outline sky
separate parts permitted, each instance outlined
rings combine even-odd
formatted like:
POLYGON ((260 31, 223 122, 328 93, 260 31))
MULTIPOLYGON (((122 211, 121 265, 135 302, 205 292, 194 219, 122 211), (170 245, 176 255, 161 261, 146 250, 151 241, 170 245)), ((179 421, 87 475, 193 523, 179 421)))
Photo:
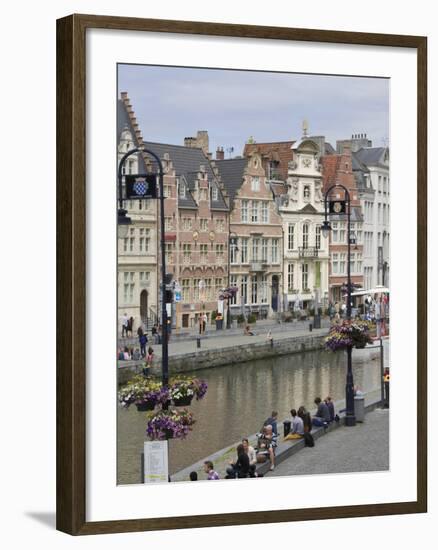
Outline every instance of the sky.
POLYGON ((226 152, 233 147, 232 156, 241 155, 244 145, 250 136, 257 142, 285 141, 299 139, 302 135, 303 119, 308 121, 309 135, 323 135, 336 148, 336 140, 350 138, 352 134, 366 133, 376 147, 389 143, 389 80, 380 78, 282 73, 136 65, 118 65, 118 92, 127 91, 144 138, 149 141, 183 145, 185 136, 196 136, 197 130, 208 130, 211 152, 215 153, 217 146, 222 146, 226 152))

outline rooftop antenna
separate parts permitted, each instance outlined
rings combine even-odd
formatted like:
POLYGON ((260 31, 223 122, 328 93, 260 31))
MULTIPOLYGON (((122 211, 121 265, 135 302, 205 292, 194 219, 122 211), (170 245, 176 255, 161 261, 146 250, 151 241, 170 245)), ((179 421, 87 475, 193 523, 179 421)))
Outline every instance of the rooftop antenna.
POLYGON ((302 125, 303 137, 307 137, 308 133, 308 126, 309 128, 308 121, 305 119, 304 118, 302 125))
POLYGON ((234 147, 232 146, 228 147, 227 146, 226 150, 228 154, 228 155, 230 159, 234 151, 234 147))
POLYGON ((382 143, 384 147, 387 147, 388 143, 388 137, 382 137, 382 143))

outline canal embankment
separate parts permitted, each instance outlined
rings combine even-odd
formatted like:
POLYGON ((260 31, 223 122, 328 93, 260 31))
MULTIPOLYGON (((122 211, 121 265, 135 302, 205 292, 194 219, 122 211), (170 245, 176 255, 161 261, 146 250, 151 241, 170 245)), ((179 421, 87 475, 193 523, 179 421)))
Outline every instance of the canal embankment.
MULTIPOLYGON (((183 373, 229 365, 236 365, 254 360, 319 350, 324 347, 324 340, 328 332, 328 328, 295 331, 289 332, 272 333, 272 338, 268 338, 265 333, 252 336, 238 335, 204 339, 198 341, 170 342, 169 347, 169 374, 183 373)), ((118 361, 118 378, 119 384, 125 383, 134 375, 143 371, 144 361, 132 361, 118 361)), ((155 361, 149 372, 154 375, 161 375, 161 354, 160 346, 154 346, 155 361)))

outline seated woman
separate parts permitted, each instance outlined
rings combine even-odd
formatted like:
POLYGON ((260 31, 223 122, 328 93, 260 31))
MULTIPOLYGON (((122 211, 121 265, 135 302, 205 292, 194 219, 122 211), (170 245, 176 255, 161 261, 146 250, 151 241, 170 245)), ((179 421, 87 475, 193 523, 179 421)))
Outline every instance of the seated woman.
POLYGON ((304 432, 310 432, 312 428, 312 422, 310 413, 306 410, 304 406, 300 406, 300 407, 297 414, 303 421, 304 432))
POLYGON ((304 423, 302 418, 298 415, 296 410, 292 408, 291 412, 292 420, 290 433, 285 437, 285 440, 301 439, 304 434, 304 423))
POLYGON ((249 439, 246 438, 242 439, 242 444, 247 455, 248 455, 249 463, 249 473, 250 477, 255 477, 255 473, 257 461, 256 452, 254 448, 250 445, 248 440, 249 439))
POLYGON ((250 467, 249 458, 242 443, 237 446, 237 459, 234 463, 230 460, 230 467, 226 469, 228 479, 243 478, 248 477, 250 471, 250 467))
POLYGON ((263 429, 263 433, 260 435, 258 443, 257 456, 258 454, 270 456, 269 457, 271 464, 270 470, 274 470, 275 466, 275 449, 277 445, 275 432, 273 432, 272 425, 266 425, 263 429))
POLYGON ((254 336, 253 335, 255 334, 250 330, 250 326, 248 325, 246 325, 244 331, 244 335, 254 336))

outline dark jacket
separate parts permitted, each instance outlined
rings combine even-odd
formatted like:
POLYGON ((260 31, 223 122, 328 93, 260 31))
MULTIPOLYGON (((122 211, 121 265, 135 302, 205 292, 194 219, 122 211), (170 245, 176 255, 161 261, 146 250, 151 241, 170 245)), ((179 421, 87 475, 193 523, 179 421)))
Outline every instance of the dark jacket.
POLYGON ((327 407, 326 403, 322 402, 318 405, 318 409, 316 415, 316 416, 326 422, 330 422, 331 421, 329 408, 327 407))
POLYGON ((249 474, 250 468, 249 458, 247 454, 245 452, 237 456, 238 457, 236 463, 234 464, 234 468, 237 472, 238 477, 245 477, 249 474))
POLYGON ((326 404, 328 408, 330 416, 330 421, 333 421, 335 417, 335 412, 334 403, 331 401, 330 401, 326 403, 326 404))

